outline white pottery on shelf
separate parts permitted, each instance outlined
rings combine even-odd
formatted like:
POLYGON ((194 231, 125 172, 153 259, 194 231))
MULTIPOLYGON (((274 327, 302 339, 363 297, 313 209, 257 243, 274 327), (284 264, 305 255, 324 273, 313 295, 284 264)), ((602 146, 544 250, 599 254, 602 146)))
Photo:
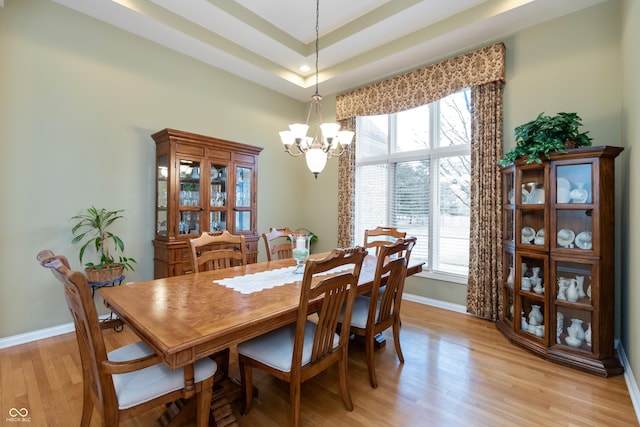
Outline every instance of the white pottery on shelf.
POLYGON ((584 276, 577 276, 575 277, 577 284, 578 297, 582 298, 587 296, 584 290, 584 276))
POLYGON ((544 189, 538 188, 536 188, 531 191, 528 197, 527 203, 532 204, 543 204, 545 201, 545 196, 544 189))
POLYGON ((589 191, 584 188, 585 183, 576 183, 576 188, 570 191, 570 195, 571 203, 585 203, 589 196, 589 191))
POLYGON ((568 287, 568 279, 559 276, 558 281, 558 286, 559 290, 558 291, 557 300, 567 300, 566 292, 568 287))
POLYGON ((544 319, 543 315, 540 310, 540 305, 535 305, 535 304, 531 306, 531 310, 529 314, 529 325, 532 326, 536 326, 541 325, 544 319))
POLYGON ((590 250, 592 247, 592 232, 588 231, 583 231, 585 232, 580 232, 575 238, 575 243, 577 247, 581 249, 590 250))
POLYGON ((556 179, 556 183, 557 189, 565 189, 570 190, 571 188, 571 184, 569 180, 565 178, 561 177, 559 177, 556 179))
POLYGON ((539 277, 540 269, 542 268, 538 267, 533 267, 532 270, 532 279, 535 279, 539 277))
POLYGON ((534 244, 537 245, 541 246, 545 244, 544 243, 545 232, 544 228, 541 228, 541 229, 537 231, 534 240, 534 244))
POLYGON ((570 190, 567 188, 560 188, 560 186, 557 190, 557 203, 569 203, 570 199, 570 190))
POLYGON ((533 279, 535 286, 533 287, 533 291, 537 294, 542 295, 544 292, 544 288, 542 285, 542 279, 538 277, 538 278, 533 279))
POLYGON ((572 347, 577 348, 581 346, 582 345, 582 341, 580 339, 570 336, 566 336, 565 339, 566 344, 572 347))
POLYGON ((558 246, 569 248, 573 243, 575 238, 575 234, 572 230, 568 229, 562 229, 558 231, 557 236, 557 240, 558 246))
POLYGON ((523 227, 521 231, 521 239, 522 243, 526 243, 529 244, 534 240, 536 236, 536 232, 533 228, 529 227, 523 227))
POLYGON ((580 341, 584 340, 585 336, 585 332, 583 328, 583 322, 581 319, 573 318, 571 320, 571 325, 567 329, 569 336, 579 339, 580 341))
POLYGON ((530 291, 531 289, 531 279, 528 277, 522 277, 521 282, 521 289, 526 291, 530 291))
POLYGON ((592 342, 592 338, 591 321, 590 323, 589 321, 587 330, 585 332, 585 338, 584 336, 585 341, 588 346, 591 346, 592 342))
POLYGON ((506 280, 507 283, 512 284, 514 283, 514 276, 513 267, 509 267, 509 274, 506 280))
POLYGON ((569 283, 568 287, 566 291, 566 295, 567 301, 571 302, 575 302, 578 300, 579 296, 578 289, 578 285, 576 279, 568 279, 569 283))
POLYGON ((564 327, 564 317, 563 313, 559 312, 558 311, 557 316, 557 317, 556 340, 557 344, 561 344, 560 336, 562 335, 564 327))
POLYGON ((521 319, 521 330, 526 331, 528 331, 528 328, 529 326, 525 316, 522 316, 521 319))

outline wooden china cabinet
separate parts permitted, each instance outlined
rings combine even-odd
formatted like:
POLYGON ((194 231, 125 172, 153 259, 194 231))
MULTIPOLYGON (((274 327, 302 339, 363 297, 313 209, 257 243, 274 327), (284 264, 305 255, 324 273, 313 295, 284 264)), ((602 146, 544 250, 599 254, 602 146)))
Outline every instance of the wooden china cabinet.
POLYGON ((216 233, 227 229, 231 234, 245 234, 248 262, 257 262, 259 235, 257 231, 257 177, 258 157, 263 148, 172 129, 164 129, 151 135, 156 144, 156 192, 154 258, 154 278, 160 278, 188 273, 192 270, 188 239, 197 237, 203 232, 216 233))
POLYGON ((501 282, 503 307, 497 326, 512 342, 548 360, 605 377, 622 373, 623 369, 614 351, 614 293, 615 279, 614 236, 614 160, 624 148, 601 146, 573 149, 566 153, 555 153, 541 164, 526 164, 522 159, 503 170, 503 275, 501 282))

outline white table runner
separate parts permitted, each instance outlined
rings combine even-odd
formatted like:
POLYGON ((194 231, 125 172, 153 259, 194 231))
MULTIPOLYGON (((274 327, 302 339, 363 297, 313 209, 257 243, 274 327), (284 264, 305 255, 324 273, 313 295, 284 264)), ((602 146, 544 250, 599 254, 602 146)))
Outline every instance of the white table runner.
MULTIPOLYGON (((283 268, 228 278, 212 281, 215 283, 225 286, 243 294, 249 294, 271 288, 302 280, 303 274, 293 273, 295 266, 283 268)), ((323 275, 336 273, 342 271, 351 270, 348 265, 338 267, 321 274, 323 275)))

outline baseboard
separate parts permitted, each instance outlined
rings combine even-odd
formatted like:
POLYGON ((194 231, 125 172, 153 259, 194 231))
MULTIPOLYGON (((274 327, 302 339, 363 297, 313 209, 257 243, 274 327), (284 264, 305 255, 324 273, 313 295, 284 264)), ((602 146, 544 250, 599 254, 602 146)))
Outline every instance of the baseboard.
POLYGON ((620 361, 624 368, 624 377, 630 396, 639 424, 640 422, 640 390, 633 374, 627 358, 622 345, 617 340, 616 347, 620 361))
POLYGON ((406 293, 403 293, 403 299, 409 301, 444 309, 460 313, 467 314, 466 306, 462 305, 434 299, 406 293))
MULTIPOLYGON (((74 332, 74 323, 70 322, 65 324, 51 327, 34 331, 16 335, 3 338, 0 338, 0 349, 2 349, 35 341, 67 333, 74 332)), ((110 314, 100 316, 101 321, 102 320, 109 318, 110 314)))

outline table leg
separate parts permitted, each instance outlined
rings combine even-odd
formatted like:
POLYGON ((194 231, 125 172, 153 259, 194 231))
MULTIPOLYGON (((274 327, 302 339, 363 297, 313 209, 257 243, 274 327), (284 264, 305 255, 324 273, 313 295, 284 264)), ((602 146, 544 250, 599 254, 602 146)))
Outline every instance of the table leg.
POLYGON ((185 385, 184 392, 184 396, 187 400, 195 395, 194 369, 194 365, 192 363, 184 366, 184 379, 185 385))

